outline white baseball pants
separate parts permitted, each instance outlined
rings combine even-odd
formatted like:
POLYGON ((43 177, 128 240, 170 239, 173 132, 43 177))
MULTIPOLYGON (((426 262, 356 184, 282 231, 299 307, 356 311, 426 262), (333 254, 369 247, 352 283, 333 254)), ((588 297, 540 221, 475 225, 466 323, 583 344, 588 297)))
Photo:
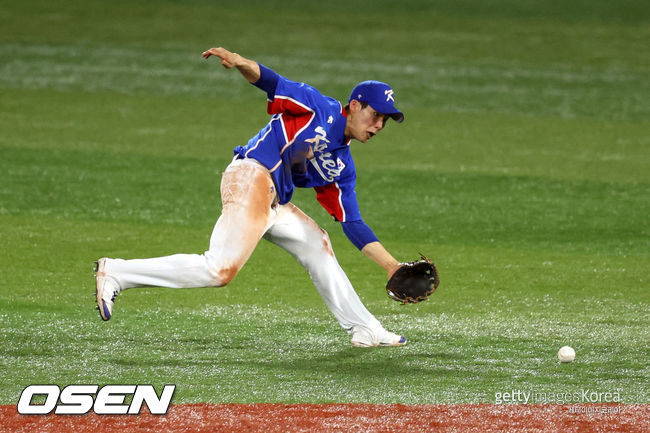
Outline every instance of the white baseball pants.
POLYGON ((105 266, 106 273, 115 280, 122 290, 142 286, 152 286, 178 288, 224 286, 230 282, 250 257, 258 242, 262 237, 283 248, 295 257, 308 272, 314 284, 330 310, 343 328, 349 332, 356 326, 368 329, 378 336, 386 333, 379 321, 365 308, 334 255, 328 234, 313 220, 292 204, 274 205, 276 195, 272 179, 267 169, 254 160, 233 160, 224 173, 221 184, 222 212, 211 235, 209 250, 202 254, 179 254, 157 258, 128 260, 108 259, 105 266))

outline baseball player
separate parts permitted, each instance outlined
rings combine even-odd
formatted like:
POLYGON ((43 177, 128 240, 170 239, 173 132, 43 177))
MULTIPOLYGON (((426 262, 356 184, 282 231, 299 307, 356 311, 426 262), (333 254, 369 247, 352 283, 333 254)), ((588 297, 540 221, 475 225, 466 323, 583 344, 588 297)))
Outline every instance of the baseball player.
POLYGON ((381 244, 373 232, 362 220, 355 192, 356 171, 349 147, 352 139, 365 143, 383 129, 389 118, 401 123, 405 116, 395 107, 394 92, 387 84, 376 81, 362 81, 353 90, 345 106, 308 85, 286 79, 267 67, 223 48, 211 48, 202 54, 205 59, 216 55, 226 69, 237 68, 243 77, 267 94, 270 120, 246 145, 234 148, 234 158, 223 173, 220 190, 223 208, 211 235, 209 249, 203 254, 177 254, 166 257, 130 260, 102 258, 96 264, 96 299, 101 318, 108 321, 112 316, 115 299, 120 291, 141 286, 154 286, 176 288, 224 286, 233 279, 251 255, 259 240, 263 238, 283 248, 293 255, 307 271, 327 306, 343 328, 350 334, 352 345, 360 347, 405 345, 405 337, 390 332, 365 308, 334 255, 328 234, 313 220, 290 202, 295 187, 314 188, 319 202, 341 225, 348 239, 368 257, 384 268, 389 278, 399 267, 399 263, 381 244))

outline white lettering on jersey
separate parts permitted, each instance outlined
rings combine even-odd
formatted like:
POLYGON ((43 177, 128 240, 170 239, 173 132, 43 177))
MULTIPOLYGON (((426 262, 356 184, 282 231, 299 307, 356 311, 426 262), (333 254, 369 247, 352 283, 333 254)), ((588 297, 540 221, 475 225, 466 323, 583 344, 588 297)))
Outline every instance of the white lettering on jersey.
POLYGON ((330 142, 326 137, 326 131, 320 126, 314 129, 317 134, 314 138, 306 139, 305 142, 313 144, 313 150, 316 157, 310 160, 312 164, 323 179, 329 182, 333 182, 335 178, 339 176, 345 166, 338 157, 336 162, 332 159, 332 155, 330 152, 326 152, 327 146, 330 142))
POLYGON ((314 144, 314 148, 315 152, 318 148, 322 149, 325 148, 330 141, 326 138, 326 131, 320 126, 314 129, 317 134, 314 138, 308 139, 305 140, 305 142, 314 144), (321 144, 321 141, 324 141, 325 144, 321 144))

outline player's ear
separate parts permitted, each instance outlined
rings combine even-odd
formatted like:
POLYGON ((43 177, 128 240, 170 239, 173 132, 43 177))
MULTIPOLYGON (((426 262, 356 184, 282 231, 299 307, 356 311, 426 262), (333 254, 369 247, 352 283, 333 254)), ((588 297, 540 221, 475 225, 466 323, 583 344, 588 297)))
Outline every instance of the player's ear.
POLYGON ((349 112, 351 113, 355 113, 359 112, 362 108, 362 104, 357 100, 356 99, 352 99, 349 103, 349 112))

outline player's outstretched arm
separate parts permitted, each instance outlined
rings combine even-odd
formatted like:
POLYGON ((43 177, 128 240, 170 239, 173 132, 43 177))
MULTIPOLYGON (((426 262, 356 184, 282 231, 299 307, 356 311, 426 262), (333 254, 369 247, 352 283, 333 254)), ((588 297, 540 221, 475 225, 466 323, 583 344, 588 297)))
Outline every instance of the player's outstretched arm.
POLYGON ((400 264, 383 246, 380 242, 377 241, 366 244, 361 251, 369 258, 386 270, 388 278, 389 279, 400 266, 400 264))
POLYGON ((260 79, 261 75, 259 64, 236 53, 233 53, 221 47, 211 48, 202 53, 203 58, 207 59, 211 56, 220 57, 222 66, 227 69, 236 67, 243 76, 251 83, 255 83, 260 79))

